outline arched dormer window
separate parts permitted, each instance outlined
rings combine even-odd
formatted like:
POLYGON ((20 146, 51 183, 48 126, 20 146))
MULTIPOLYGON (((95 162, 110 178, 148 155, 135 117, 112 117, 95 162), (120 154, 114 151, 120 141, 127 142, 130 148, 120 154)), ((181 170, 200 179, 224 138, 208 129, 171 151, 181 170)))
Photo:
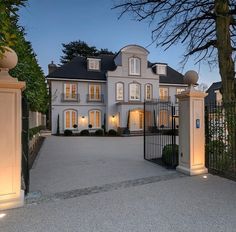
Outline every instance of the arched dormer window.
POLYGON ((130 59, 129 57, 129 75, 140 75, 141 73, 141 62, 140 58, 135 57, 131 57, 130 59))

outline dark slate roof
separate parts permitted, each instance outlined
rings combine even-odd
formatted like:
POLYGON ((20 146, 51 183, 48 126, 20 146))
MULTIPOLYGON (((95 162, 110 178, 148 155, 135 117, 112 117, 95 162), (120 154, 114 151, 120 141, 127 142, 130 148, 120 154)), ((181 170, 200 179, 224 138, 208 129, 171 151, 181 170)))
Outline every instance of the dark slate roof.
POLYGON ((116 69, 116 66, 114 62, 114 56, 116 55, 110 55, 102 54, 102 55, 95 57, 101 59, 101 70, 99 71, 93 71, 87 70, 87 58, 83 57, 77 57, 73 59, 68 63, 58 68, 53 72, 49 74, 46 78, 56 78, 61 79, 59 78, 78 79, 98 80, 102 80, 105 81, 106 79, 106 73, 108 70, 111 71, 116 69))
POLYGON ((170 67, 165 63, 150 63, 149 61, 148 66, 151 67, 152 67, 154 74, 156 71, 156 66, 154 65, 159 64, 163 64, 167 65, 167 75, 166 76, 162 75, 160 75, 159 83, 160 82, 162 84, 185 84, 183 80, 183 75, 172 68, 170 67))
POLYGON ((221 86, 221 82, 214 82, 208 89, 206 92, 207 94, 208 92, 208 94, 205 99, 205 102, 206 104, 215 102, 216 98, 215 90, 216 92, 216 90, 220 90, 221 86))
MULTIPOLYGON (((62 78, 69 79, 76 79, 95 80, 99 80, 106 81, 106 72, 108 71, 112 71, 116 69, 116 64, 115 66, 114 59, 115 55, 111 55, 103 54, 94 58, 100 58, 101 60, 101 70, 99 71, 95 71, 87 70, 87 58, 85 57, 77 57, 73 59, 68 63, 59 67, 54 71, 47 76, 46 78, 53 78, 58 79, 62 78)), ((160 83, 173 84, 184 84, 183 79, 183 75, 178 72, 170 67, 168 66, 167 67, 167 76, 160 76, 160 83)), ((156 70, 155 64, 158 64, 156 63, 152 63, 148 61, 148 67, 153 69, 154 74, 156 70)), ((165 64, 167 65, 166 63, 157 63, 160 64, 165 64)))

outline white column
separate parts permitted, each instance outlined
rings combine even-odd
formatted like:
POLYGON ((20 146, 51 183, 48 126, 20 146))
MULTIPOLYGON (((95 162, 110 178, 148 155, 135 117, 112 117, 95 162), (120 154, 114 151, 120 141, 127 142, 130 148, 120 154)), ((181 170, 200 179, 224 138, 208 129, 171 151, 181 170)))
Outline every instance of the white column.
POLYGON ((11 77, 8 73, 8 70, 14 67, 17 63, 17 56, 13 50, 10 50, 4 53, 4 57, 0 59, 0 106, 1 110, 0 115, 0 184, 0 210, 19 207, 24 204, 24 192, 21 188, 21 130, 22 132, 21 123, 21 93, 25 86, 25 82, 20 82, 16 79, 11 77))
POLYGON ((193 84, 196 84, 198 77, 198 75, 196 79, 197 72, 192 71, 185 73, 185 82, 189 84, 189 89, 176 96, 179 100, 179 165, 177 166, 177 170, 186 174, 191 175, 197 175, 207 173, 208 171, 205 166, 205 136, 204 113, 204 98, 208 95, 205 93, 194 89, 193 84))

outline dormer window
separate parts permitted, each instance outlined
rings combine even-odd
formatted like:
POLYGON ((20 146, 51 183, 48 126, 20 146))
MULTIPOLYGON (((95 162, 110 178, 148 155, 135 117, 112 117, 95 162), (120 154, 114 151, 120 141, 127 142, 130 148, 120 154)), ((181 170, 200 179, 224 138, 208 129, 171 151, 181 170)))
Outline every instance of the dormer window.
POLYGON ((141 62, 140 58, 134 57, 130 58, 129 59, 129 75, 140 75, 141 71, 141 62))
POLYGON ((101 60, 100 59, 92 58, 87 58, 87 66, 88 70, 95 71, 100 71, 100 64, 101 60))
POLYGON ((167 74, 167 65, 165 64, 156 64, 156 74, 161 75, 162 75, 166 76, 167 74))

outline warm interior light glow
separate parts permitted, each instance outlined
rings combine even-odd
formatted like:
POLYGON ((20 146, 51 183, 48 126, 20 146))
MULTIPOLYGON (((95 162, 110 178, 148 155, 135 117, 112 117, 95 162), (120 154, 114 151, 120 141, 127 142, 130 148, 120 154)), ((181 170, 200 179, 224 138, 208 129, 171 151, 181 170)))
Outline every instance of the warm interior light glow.
POLYGON ((0 219, 5 217, 6 215, 7 214, 4 213, 0 214, 0 219))

